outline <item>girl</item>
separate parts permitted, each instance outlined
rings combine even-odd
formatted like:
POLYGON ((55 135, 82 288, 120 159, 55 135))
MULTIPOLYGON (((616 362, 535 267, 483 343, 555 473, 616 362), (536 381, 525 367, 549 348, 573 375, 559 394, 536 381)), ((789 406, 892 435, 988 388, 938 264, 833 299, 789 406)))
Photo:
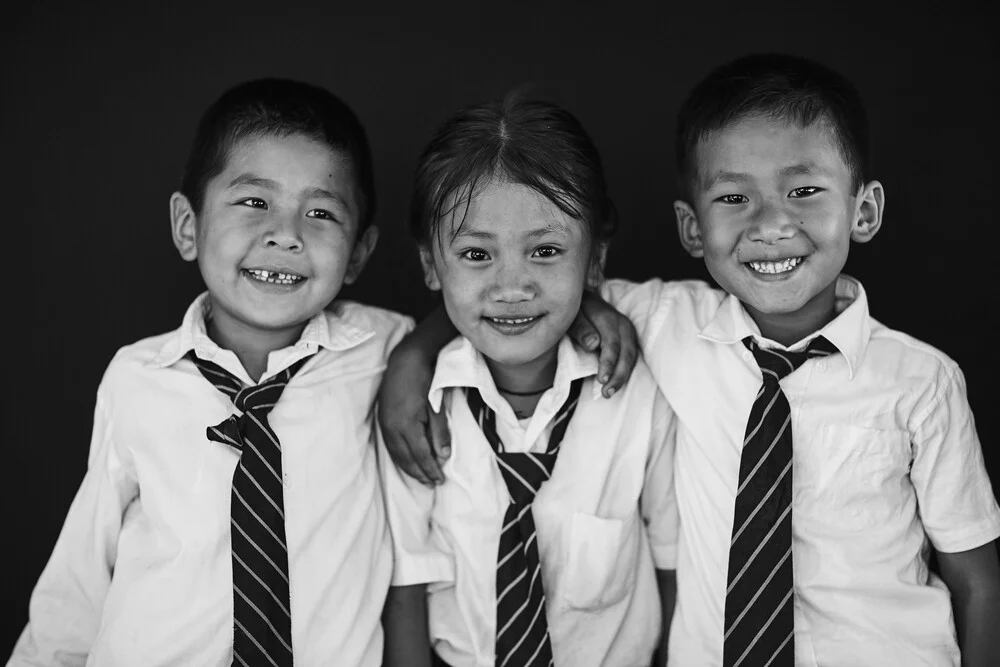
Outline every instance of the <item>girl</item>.
POLYGON ((430 396, 434 409, 446 411, 454 447, 444 469, 447 481, 432 489, 400 473, 383 450, 380 461, 396 558, 393 580, 383 619, 386 635, 385 664, 421 667, 431 664, 526 667, 541 665, 648 667, 671 615, 677 523, 672 484, 674 418, 642 361, 624 389, 609 399, 600 398, 596 356, 576 348, 567 336, 586 288, 599 288, 606 246, 616 223, 598 151, 574 115, 551 104, 510 98, 461 111, 440 128, 419 159, 410 218, 429 289, 441 291, 446 314, 460 335, 439 354, 430 396))

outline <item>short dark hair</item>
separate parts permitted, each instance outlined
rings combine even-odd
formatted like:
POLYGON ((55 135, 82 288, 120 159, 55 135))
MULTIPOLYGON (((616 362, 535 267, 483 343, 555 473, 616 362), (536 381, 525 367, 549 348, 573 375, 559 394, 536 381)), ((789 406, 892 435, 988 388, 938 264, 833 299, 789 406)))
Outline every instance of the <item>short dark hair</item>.
POLYGON ((815 61, 786 54, 752 54, 735 60, 716 68, 694 87, 681 107, 676 124, 676 162, 683 196, 693 198, 698 175, 695 154, 699 142, 711 133, 750 117, 759 116, 796 123, 804 127, 820 119, 829 123, 835 141, 850 172, 855 190, 863 185, 869 170, 869 135, 867 114, 860 94, 850 81, 837 72, 815 61))
POLYGON ((595 247, 611 237, 617 224, 617 215, 609 194, 600 155, 595 145, 577 118, 567 110, 548 102, 524 99, 516 92, 503 98, 460 110, 440 126, 419 158, 409 215, 410 231, 419 243, 426 244, 439 230, 439 220, 464 202, 467 210, 472 198, 494 178, 530 187, 548 199, 567 215, 586 223, 595 247))
POLYGON ((362 209, 359 230, 366 228, 374 216, 375 194, 371 151, 363 125, 346 103, 321 87, 295 81, 271 78, 244 82, 226 91, 202 114, 185 166, 180 191, 187 197, 196 213, 201 213, 208 182, 223 171, 233 146, 250 137, 302 135, 319 142, 342 154, 350 160, 362 209))

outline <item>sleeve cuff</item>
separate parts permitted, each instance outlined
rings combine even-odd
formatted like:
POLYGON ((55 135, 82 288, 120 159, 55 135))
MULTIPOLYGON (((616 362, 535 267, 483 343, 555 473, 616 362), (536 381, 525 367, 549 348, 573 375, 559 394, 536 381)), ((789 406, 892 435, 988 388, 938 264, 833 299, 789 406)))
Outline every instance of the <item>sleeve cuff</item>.
POLYGON ((658 545, 650 543, 655 568, 659 570, 675 570, 677 566, 677 548, 676 544, 658 546, 658 545))
POLYGON ((442 553, 428 553, 430 554, 410 555, 395 560, 391 586, 404 586, 420 584, 444 582, 453 582, 455 577, 454 559, 449 555, 442 553))

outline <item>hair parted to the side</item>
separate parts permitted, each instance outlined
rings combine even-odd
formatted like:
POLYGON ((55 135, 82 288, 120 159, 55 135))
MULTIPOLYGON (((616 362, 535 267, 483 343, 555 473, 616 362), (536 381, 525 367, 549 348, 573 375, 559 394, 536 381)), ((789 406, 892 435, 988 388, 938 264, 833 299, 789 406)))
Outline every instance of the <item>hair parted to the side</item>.
POLYGON ((434 236, 441 241, 441 223, 444 216, 460 214, 455 232, 460 229, 472 198, 494 180, 530 187, 551 201, 563 212, 585 224, 594 247, 610 239, 617 225, 617 215, 608 191, 600 155, 595 145, 576 117, 566 110, 552 103, 525 99, 515 92, 503 98, 460 110, 440 126, 419 158, 409 213, 409 228, 419 244, 428 244, 434 236))
POLYGON ((244 140, 268 136, 284 137, 298 134, 326 145, 350 160, 362 208, 359 231, 364 230, 374 217, 375 193, 371 151, 363 125, 347 104, 330 92, 320 87, 287 79, 261 79, 241 83, 223 93, 201 116, 185 166, 180 191, 187 197, 196 213, 200 214, 208 182, 223 171, 233 146, 244 140))
POLYGON ((855 190, 864 184, 870 167, 868 119, 863 101, 855 86, 845 77, 832 69, 815 61, 790 54, 747 54, 712 71, 691 90, 678 115, 675 135, 677 168, 683 197, 692 200, 697 184, 696 150, 699 142, 711 133, 748 118, 761 117, 807 126, 818 120, 826 122, 850 172, 855 190))

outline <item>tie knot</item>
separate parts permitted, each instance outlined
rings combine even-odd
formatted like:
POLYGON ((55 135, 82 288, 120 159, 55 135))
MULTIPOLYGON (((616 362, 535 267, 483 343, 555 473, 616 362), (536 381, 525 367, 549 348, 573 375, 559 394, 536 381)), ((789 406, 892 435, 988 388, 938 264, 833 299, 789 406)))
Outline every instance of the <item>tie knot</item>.
POLYGON ((836 348, 822 335, 812 341, 803 352, 793 352, 764 348, 760 347, 753 338, 749 336, 743 340, 744 345, 751 351, 763 374, 765 381, 770 377, 776 381, 783 378, 798 368, 808 359, 827 356, 836 352, 836 348))

